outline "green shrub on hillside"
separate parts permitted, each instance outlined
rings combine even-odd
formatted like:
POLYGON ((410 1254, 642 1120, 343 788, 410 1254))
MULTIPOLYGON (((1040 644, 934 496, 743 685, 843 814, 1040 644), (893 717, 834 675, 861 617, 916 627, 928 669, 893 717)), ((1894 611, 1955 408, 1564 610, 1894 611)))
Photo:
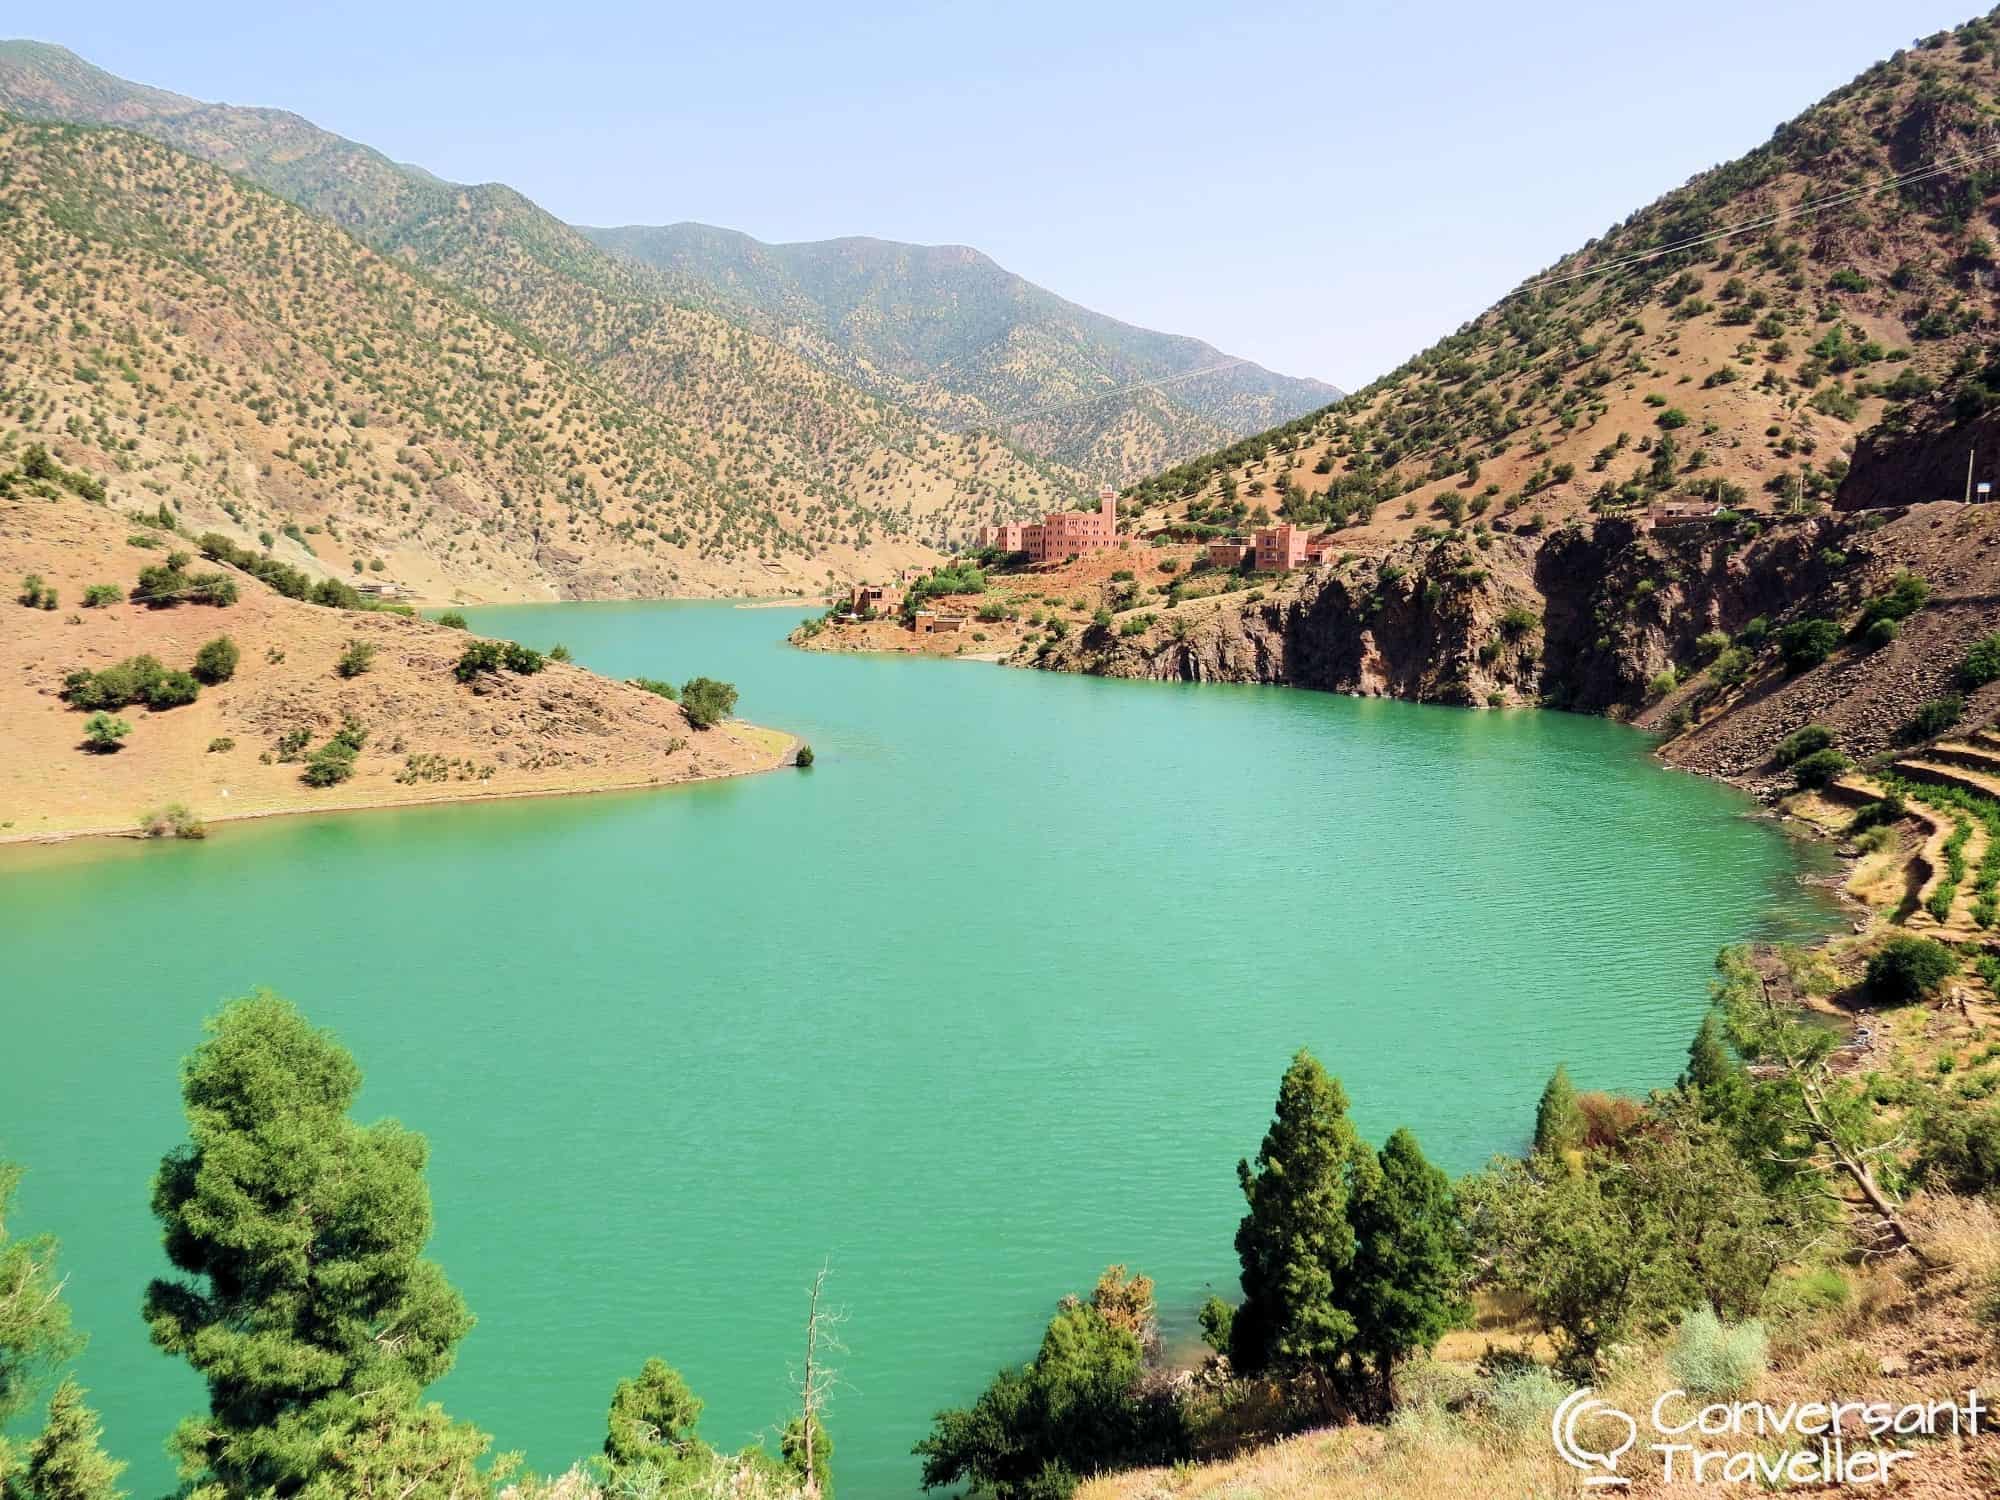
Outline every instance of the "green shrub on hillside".
POLYGON ((92 713, 85 723, 83 730, 85 747, 96 753, 114 752, 122 748, 121 741, 132 732, 132 726, 126 721, 103 712, 92 713))
POLYGON ((1916 613, 1930 598, 1930 586, 1921 575, 1905 570, 1895 575, 1886 589, 1872 596, 1865 605, 1857 627, 1863 630, 1879 619, 1903 620, 1916 613))
POLYGON ((124 596, 123 590, 116 585, 99 583, 88 586, 85 590, 82 602, 85 608, 100 608, 120 602, 124 596))
POLYGON ((1788 671, 1795 673, 1806 670, 1825 661, 1839 645, 1841 633, 1836 622, 1824 619, 1809 619, 1790 623, 1777 632, 1777 641, 1781 656, 1788 671))
POLYGON ((1905 739, 1913 742, 1932 739, 1945 733, 1958 723, 1965 713, 1964 699, 1955 694, 1926 701, 1921 705, 1904 730, 1905 739))
POLYGON ((1868 960, 1866 972, 1867 987, 1879 1004, 1907 1004, 1930 998, 1959 967, 1957 955, 1945 944, 1915 935, 1897 935, 1888 939, 1868 960))
POLYGON ((1808 724, 1790 734, 1778 744, 1771 757, 1777 766, 1790 766, 1807 756, 1832 746, 1834 737, 1830 729, 1816 724, 1808 724))
POLYGON ((1959 681, 1966 691, 1971 691, 2000 679, 2000 632, 1995 632, 1976 641, 1969 649, 1959 669, 1959 681))
POLYGON ((226 681, 233 677, 240 660, 240 650, 230 637, 222 636, 207 642, 197 651, 192 668, 193 675, 202 682, 212 685, 226 681))
POLYGON ((90 711, 111 711, 137 703, 160 710, 193 702, 198 697, 199 685, 190 673, 168 670, 155 657, 141 654, 95 672, 79 669, 66 677, 61 695, 75 708, 90 711))
POLYGON ((1795 780, 1801 788, 1818 789, 1826 787, 1851 767, 1852 763, 1848 757, 1836 749, 1826 748, 1805 755, 1792 765, 1795 780))
POLYGON ((40 574, 28 574, 23 577, 21 589, 16 601, 25 607, 52 611, 59 606, 57 591, 46 583, 40 574))
POLYGON ((340 677, 349 679, 367 673, 371 668, 380 648, 375 644, 357 639, 351 639, 336 661, 335 671, 340 677))
POLYGON ((466 617, 462 612, 455 610, 448 610, 441 613, 434 622, 441 626, 462 630, 469 629, 466 617))
POLYGON ((679 693, 673 684, 663 680, 641 676, 628 679, 628 684, 671 701, 678 701, 679 693))
POLYGON ((1768 1366, 1769 1343, 1764 1325, 1755 1318, 1730 1326, 1711 1309, 1704 1306, 1684 1316, 1667 1351, 1666 1362, 1677 1384, 1700 1401, 1749 1396, 1768 1366))
POLYGON ((681 689, 680 701, 689 724, 696 729, 712 728, 732 713, 737 701, 737 690, 732 684, 705 677, 695 677, 686 682, 681 689))

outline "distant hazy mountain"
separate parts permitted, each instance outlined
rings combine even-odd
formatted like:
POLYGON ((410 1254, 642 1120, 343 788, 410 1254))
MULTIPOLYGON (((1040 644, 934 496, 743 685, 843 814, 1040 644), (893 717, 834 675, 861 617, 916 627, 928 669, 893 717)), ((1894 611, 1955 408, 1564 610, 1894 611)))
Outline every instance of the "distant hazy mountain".
MULTIPOLYGON (((280 215, 282 243, 311 247, 309 261, 277 252, 232 272, 241 342, 342 350, 357 342, 374 380, 410 394, 395 422, 465 450, 413 474, 437 514, 466 505, 451 465, 482 461, 567 408, 543 446, 530 490, 562 494, 563 527, 521 522, 519 488, 496 480, 485 496, 517 557, 494 571, 472 565, 475 547, 440 548, 446 579, 480 591, 591 593, 702 592, 780 583, 809 586, 908 555, 917 544, 944 542, 998 516, 1033 513, 1081 494, 1078 476, 990 436, 956 433, 860 388, 800 352, 678 294, 671 278, 604 251, 505 185, 452 185, 278 110, 210 104, 119 79, 52 45, 0 42, 0 111, 39 122, 119 126, 173 148, 165 158, 27 131, 9 139, 92 203, 116 204, 93 226, 68 213, 46 228, 88 233, 62 253, 105 255, 99 275, 119 282, 157 276, 156 240, 188 266, 220 265, 235 252, 227 221, 198 210, 220 190, 188 157, 231 171, 354 237, 316 238, 280 215), (395 356, 364 314, 373 276, 361 246, 422 273, 441 328, 454 305, 469 319, 463 340, 440 347, 398 338, 395 356), (494 368, 471 350, 525 350, 548 362, 545 390, 575 390, 561 402, 496 391, 494 368), (141 160, 172 235, 156 236, 140 201, 100 170, 141 160), (324 294, 311 314, 299 298, 277 294, 284 285, 324 294), (470 401, 463 426, 437 414, 470 401)), ((302 447, 288 438, 275 465, 250 464, 238 507, 261 522, 350 525, 381 502, 354 468, 315 459, 287 490, 279 482, 302 447)), ((257 429, 284 413, 312 413, 322 392, 293 384, 307 373, 250 365, 242 383, 219 386, 212 428, 189 432, 221 452, 242 449, 243 402, 258 401, 257 429)), ((91 468, 89 433, 115 430, 99 399, 65 431, 36 431, 91 468)), ((25 261, 0 264, 0 306, 24 303, 25 261)), ((45 412, 63 413, 69 377, 60 361, 48 366, 45 412)), ((139 336, 162 311, 141 312, 139 336)))
POLYGON ((1035 451, 1100 478, 1132 479, 1203 449, 1325 406, 1342 393, 1321 381, 1278 375, 1196 339, 1136 327, 1079 306, 1006 270, 977 250, 961 246, 925 246, 862 238, 772 245, 728 229, 683 222, 663 227, 584 228, 581 232, 600 246, 678 278, 687 297, 747 323, 829 365, 859 385, 957 427, 997 425, 1035 451), (1137 382, 1170 381, 1159 388, 1119 394, 1137 382))

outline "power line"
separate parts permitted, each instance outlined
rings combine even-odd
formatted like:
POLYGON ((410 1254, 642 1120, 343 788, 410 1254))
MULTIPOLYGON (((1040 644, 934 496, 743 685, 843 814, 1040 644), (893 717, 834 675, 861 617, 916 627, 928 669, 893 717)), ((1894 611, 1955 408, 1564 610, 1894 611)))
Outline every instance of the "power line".
POLYGON ((1619 258, 1587 269, 1533 280, 1516 289, 1509 297, 1553 285, 1609 274, 1632 265, 1763 228, 1790 219, 1803 217, 1882 191, 1943 175, 1962 166, 2000 156, 2000 143, 1990 147, 1888 177, 1877 182, 1804 201, 1751 220, 1619 258))

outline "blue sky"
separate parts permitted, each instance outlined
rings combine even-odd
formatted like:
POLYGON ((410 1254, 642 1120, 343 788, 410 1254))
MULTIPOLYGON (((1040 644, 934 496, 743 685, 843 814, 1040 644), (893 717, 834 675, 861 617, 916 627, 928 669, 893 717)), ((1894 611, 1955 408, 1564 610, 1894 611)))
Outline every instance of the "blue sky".
POLYGON ((1765 140, 1775 125, 1913 38, 1968 18, 1972 0, 1683 0, 1669 8, 1566 0, 1508 5, 1045 3, 850 6, 779 3, 691 6, 630 0, 434 5, 353 0, 341 5, 96 3, 14 7, 0 29, 62 43, 117 74, 206 98, 283 107, 453 180, 505 180, 573 223, 703 220, 779 241, 853 234, 972 245, 1063 296, 1136 323, 1196 335, 1281 370, 1359 386, 1474 314, 1513 284, 1692 174, 1765 140))

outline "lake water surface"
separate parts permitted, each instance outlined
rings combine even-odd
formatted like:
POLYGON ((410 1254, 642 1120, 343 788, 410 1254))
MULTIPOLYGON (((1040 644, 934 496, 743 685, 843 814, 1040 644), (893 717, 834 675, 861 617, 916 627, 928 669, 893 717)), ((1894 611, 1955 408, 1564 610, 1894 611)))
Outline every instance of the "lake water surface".
POLYGON ((479 609, 475 629, 550 646, 611 674, 735 680, 745 717, 807 736, 818 766, 690 789, 265 822, 222 829, 204 846, 83 845, 0 857, 0 1150, 32 1169, 10 1231, 59 1233, 78 1321, 93 1337, 81 1367, 139 1500, 171 1488, 164 1435, 201 1397, 193 1376, 149 1348, 137 1311, 145 1279, 165 1268, 146 1203, 151 1169, 183 1136, 175 1068, 219 1000, 268 984, 338 1031, 366 1071, 363 1115, 393 1114, 431 1138, 437 1255, 480 1319, 438 1396, 544 1471, 596 1450, 612 1384, 658 1353, 708 1400, 704 1434, 731 1446, 783 1421, 811 1276, 824 1260, 849 1319, 833 1428, 842 1500, 915 1494, 911 1446, 935 1407, 972 1397, 999 1364, 1028 1356, 1056 1299, 1120 1260, 1156 1276, 1169 1326, 1184 1331, 1209 1290, 1233 1291, 1234 1162, 1256 1148, 1287 1058, 1304 1044, 1342 1078, 1370 1138, 1407 1123, 1454 1173, 1522 1143, 1541 1084, 1560 1058, 1582 1086, 1645 1090, 1676 1074, 1720 944, 1823 930, 1830 909, 1796 882, 1800 854, 1729 790, 1657 768, 1635 732, 1557 713, 1475 713, 1272 689, 1109 682, 934 660, 800 654, 781 643, 797 614, 702 604, 601 604, 479 609))

